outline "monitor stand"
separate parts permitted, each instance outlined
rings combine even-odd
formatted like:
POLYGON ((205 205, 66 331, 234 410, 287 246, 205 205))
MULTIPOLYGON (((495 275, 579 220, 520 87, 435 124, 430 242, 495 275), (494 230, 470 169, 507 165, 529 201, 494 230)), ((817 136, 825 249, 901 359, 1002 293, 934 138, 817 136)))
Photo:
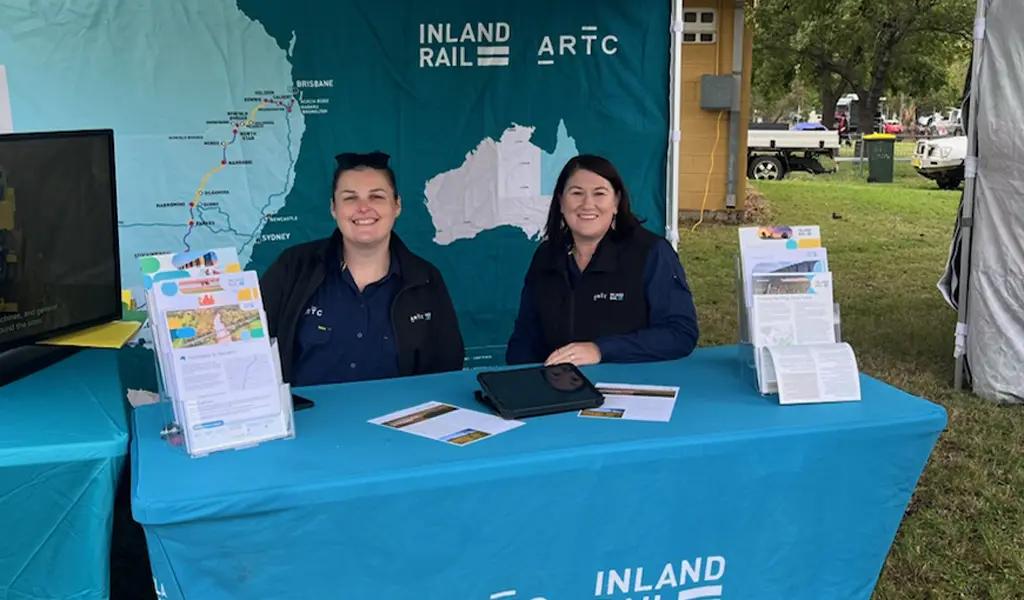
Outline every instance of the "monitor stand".
POLYGON ((80 348, 63 346, 27 345, 0 353, 0 386, 8 384, 47 367, 77 352, 80 348))

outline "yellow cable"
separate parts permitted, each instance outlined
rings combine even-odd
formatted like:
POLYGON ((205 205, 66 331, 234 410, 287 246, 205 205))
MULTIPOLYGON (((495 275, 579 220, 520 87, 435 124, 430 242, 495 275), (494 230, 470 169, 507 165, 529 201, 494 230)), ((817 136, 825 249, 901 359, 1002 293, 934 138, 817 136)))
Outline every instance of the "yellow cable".
POLYGON ((699 219, 690 230, 694 233, 698 227, 702 224, 704 218, 705 208, 709 193, 710 181, 713 173, 715 161, 715 157, 720 139, 721 130, 720 125, 721 118, 725 113, 720 110, 715 124, 716 132, 716 137, 710 155, 710 163, 708 172, 706 178, 705 188, 701 206, 699 219))
MULTIPOLYGON (((699 219, 690 230, 694 233, 698 227, 702 224, 707 200, 709 192, 709 186, 714 167, 714 160, 720 138, 720 121, 725 112, 720 110, 716 121, 716 138, 710 156, 710 165, 706 180, 705 189, 701 206, 699 219)), ((719 34, 715 41, 715 75, 719 75, 721 71, 720 59, 721 41, 719 34)))

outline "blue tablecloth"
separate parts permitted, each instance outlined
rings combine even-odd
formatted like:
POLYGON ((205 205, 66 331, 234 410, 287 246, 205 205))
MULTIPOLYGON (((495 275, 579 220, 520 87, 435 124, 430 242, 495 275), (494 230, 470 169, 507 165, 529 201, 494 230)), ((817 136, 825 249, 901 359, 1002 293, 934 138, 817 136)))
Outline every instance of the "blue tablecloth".
POLYGON ((636 365, 600 365, 584 369, 592 380, 681 386, 671 423, 579 419, 574 413, 540 417, 511 432, 461 448, 368 424, 367 419, 433 399, 475 408, 473 371, 304 389, 318 406, 296 414, 297 438, 194 460, 158 439, 165 414, 157 407, 136 411, 136 437, 133 443, 133 515, 145 528, 158 589, 169 598, 536 599, 544 600, 731 598, 869 598, 912 491, 946 419, 943 408, 862 376, 862 403, 782 407, 759 395, 740 377, 735 347, 704 349, 681 361, 636 365))
POLYGON ((83 600, 108 598, 109 582, 109 554, 114 491, 128 445, 127 422, 115 351, 90 350, 79 353, 23 379, 0 388, 0 593, 0 598, 14 600, 68 599, 83 600))

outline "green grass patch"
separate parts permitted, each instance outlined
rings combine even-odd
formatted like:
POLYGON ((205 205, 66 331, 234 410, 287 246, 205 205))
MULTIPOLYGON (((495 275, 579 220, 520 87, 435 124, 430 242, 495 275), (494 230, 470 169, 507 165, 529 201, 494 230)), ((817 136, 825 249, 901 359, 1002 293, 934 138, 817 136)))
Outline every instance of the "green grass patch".
POLYGON ((844 162, 834 163, 829 159, 821 159, 822 166, 830 170, 835 163, 839 169, 834 173, 817 175, 801 172, 793 172, 786 175, 786 180, 799 181, 816 181, 820 183, 826 183, 849 185, 865 185, 871 188, 886 187, 892 188, 889 192, 900 193, 906 189, 935 190, 939 189, 935 182, 919 175, 909 161, 898 161, 894 163, 893 184, 867 184, 868 166, 866 159, 862 168, 855 162, 844 162))
MULTIPOLYGON (((1024 598, 1024 408, 999 406, 952 389, 954 312, 944 303, 935 285, 944 268, 960 194, 936 189, 933 183, 912 174, 927 185, 904 185, 900 176, 895 184, 869 184, 834 176, 801 177, 756 185, 773 207, 778 224, 820 224, 834 274, 836 299, 841 303, 843 337, 854 347, 862 371, 946 407, 950 425, 941 437, 915 493, 880 578, 874 597, 881 600, 934 599, 1024 598)), ((704 223, 693 233, 685 223, 681 225, 680 253, 694 291, 702 332, 701 345, 735 343, 737 314, 734 285, 722 285, 723 276, 732 282, 738 242, 736 227, 704 223)))

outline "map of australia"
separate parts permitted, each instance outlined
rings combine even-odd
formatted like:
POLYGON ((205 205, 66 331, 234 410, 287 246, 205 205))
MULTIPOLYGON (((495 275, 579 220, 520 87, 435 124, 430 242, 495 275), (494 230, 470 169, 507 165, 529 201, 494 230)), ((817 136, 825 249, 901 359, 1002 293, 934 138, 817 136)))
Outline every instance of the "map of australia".
POLYGON ((574 139, 569 136, 564 122, 559 122, 554 152, 548 153, 530 141, 536 128, 515 124, 506 129, 498 140, 487 137, 468 153, 462 165, 431 178, 425 184, 426 205, 435 229, 434 243, 445 245, 460 239, 471 239, 483 231, 506 225, 520 228, 529 239, 536 239, 543 230, 557 174, 568 160, 578 154, 574 139))

